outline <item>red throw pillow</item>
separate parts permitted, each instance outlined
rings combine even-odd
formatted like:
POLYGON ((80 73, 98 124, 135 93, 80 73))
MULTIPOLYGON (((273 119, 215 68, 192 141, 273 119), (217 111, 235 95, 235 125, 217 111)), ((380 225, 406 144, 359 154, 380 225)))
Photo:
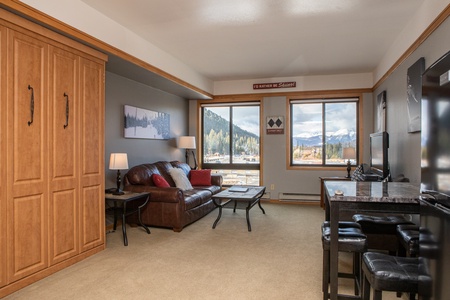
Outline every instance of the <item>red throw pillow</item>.
POLYGON ((190 173, 190 181, 193 186, 211 186, 211 169, 203 169, 201 170, 191 170, 190 173))
POLYGON ((153 183, 158 187, 165 188, 170 187, 169 183, 164 179, 164 177, 158 174, 152 174, 151 178, 152 178, 153 183))

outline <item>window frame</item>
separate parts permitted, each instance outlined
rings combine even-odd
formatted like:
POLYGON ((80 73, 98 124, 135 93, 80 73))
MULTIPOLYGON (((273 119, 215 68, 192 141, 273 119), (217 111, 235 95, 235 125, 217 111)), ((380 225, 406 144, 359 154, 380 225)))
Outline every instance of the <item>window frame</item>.
POLYGON ((199 163, 202 169, 223 170, 259 170, 259 184, 262 180, 262 160, 263 126, 262 120, 263 110, 261 100, 243 100, 239 101, 233 100, 228 101, 224 100, 219 102, 202 102, 198 103, 199 121, 199 137, 200 143, 198 150, 199 163), (230 163, 204 163, 204 126, 203 122, 204 118, 204 109, 210 107, 230 107, 230 138, 232 134, 233 121, 232 116, 233 107, 238 107, 240 106, 254 106, 259 107, 259 120, 260 124, 259 133, 259 163, 252 163, 248 164, 238 163, 233 163, 232 141, 230 141, 230 163))
MULTIPOLYGON (((326 164, 326 158, 325 151, 322 157, 322 163, 314 165, 308 164, 293 164, 292 134, 293 130, 292 117, 292 105, 296 103, 300 103, 304 101, 304 103, 322 103, 322 141, 325 134, 324 126, 325 118, 324 111, 325 107, 324 103, 335 103, 356 102, 356 133, 357 137, 356 150, 356 161, 350 165, 353 167, 357 166, 360 162, 360 158, 362 154, 362 143, 360 132, 361 132, 362 120, 361 114, 363 113, 362 106, 363 95, 358 93, 359 94, 324 95, 291 96, 287 98, 287 113, 288 119, 286 123, 288 130, 286 137, 286 142, 287 146, 286 151, 286 165, 287 169, 298 170, 343 170, 347 168, 347 164, 326 164)), ((322 150, 325 148, 325 142, 322 150)))

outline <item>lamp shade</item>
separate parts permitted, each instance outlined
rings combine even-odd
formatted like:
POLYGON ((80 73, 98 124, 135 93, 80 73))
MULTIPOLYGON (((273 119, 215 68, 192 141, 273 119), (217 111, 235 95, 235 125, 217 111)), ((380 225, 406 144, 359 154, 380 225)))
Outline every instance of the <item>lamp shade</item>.
POLYGON ((189 149, 196 149, 196 141, 194 136, 180 136, 178 142, 178 148, 189 149))
POLYGON ((111 153, 110 158, 110 160, 109 169, 114 170, 121 170, 128 169, 128 165, 127 154, 125 153, 111 153))
POLYGON ((356 158, 356 155, 355 148, 351 147, 345 147, 347 148, 343 148, 343 159, 352 159, 356 158))

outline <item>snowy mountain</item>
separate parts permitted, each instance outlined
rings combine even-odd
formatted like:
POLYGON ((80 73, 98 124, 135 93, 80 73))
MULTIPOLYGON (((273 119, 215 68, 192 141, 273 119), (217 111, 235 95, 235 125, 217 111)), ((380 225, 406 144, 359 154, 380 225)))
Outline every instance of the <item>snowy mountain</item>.
MULTIPOLYGON (((354 145, 356 141, 356 131, 354 130, 342 129, 332 133, 328 133, 326 137, 326 143, 331 144, 337 144, 339 143, 347 145, 347 144, 354 145)), ((300 135, 293 137, 293 146, 322 146, 322 137, 321 133, 314 133, 312 134, 306 134, 300 135)))

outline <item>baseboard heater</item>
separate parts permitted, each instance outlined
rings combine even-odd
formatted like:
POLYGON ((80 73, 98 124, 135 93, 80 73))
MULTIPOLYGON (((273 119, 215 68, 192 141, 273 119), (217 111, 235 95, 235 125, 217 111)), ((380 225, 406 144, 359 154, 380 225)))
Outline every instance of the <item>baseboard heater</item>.
POLYGON ((320 195, 316 194, 295 193, 294 193, 279 193, 279 200, 282 201, 287 201, 306 202, 312 202, 310 203, 320 202, 320 195))

